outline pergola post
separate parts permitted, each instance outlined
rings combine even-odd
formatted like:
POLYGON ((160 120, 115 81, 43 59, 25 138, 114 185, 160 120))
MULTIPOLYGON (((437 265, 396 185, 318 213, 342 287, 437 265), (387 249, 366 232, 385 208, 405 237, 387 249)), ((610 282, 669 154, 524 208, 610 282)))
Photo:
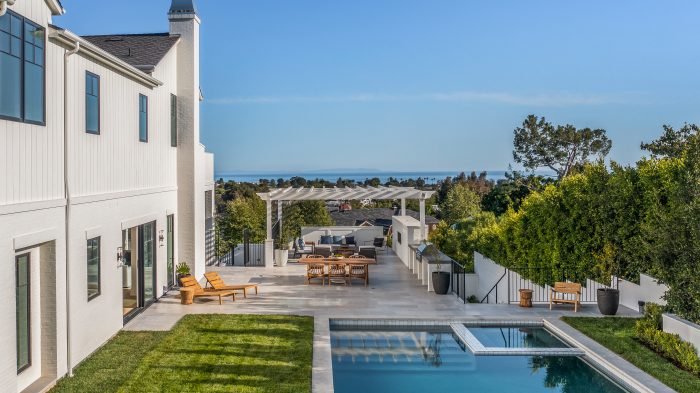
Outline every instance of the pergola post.
POLYGON ((423 241, 427 240, 426 228, 425 209, 425 194, 421 193, 419 200, 419 210, 420 232, 420 240, 423 241))
POLYGON ((270 268, 274 266, 274 241, 272 238, 272 201, 269 197, 266 201, 266 236, 264 253, 265 259, 265 267, 270 267, 270 268))
POLYGON ((406 216, 406 202, 405 198, 401 198, 401 216, 406 216))

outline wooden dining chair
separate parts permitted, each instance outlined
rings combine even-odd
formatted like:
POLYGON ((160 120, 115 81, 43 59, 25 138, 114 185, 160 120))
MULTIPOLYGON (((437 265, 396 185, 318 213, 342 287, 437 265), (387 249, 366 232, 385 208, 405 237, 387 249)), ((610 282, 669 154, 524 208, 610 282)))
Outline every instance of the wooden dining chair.
MULTIPOLYGON (((349 274, 348 275, 348 280, 350 287, 352 284, 352 279, 363 279, 366 288, 368 285, 368 264, 350 264, 349 274)), ((362 255, 353 255, 348 258, 351 259, 363 259, 366 258, 362 255)))
POLYGON ((329 286, 334 282, 340 282, 340 279, 342 279, 343 284, 347 286, 347 276, 346 265, 341 263, 335 263, 330 265, 328 273, 329 286))
MULTIPOLYGON (((325 280, 326 276, 325 271, 325 264, 319 263, 321 264, 317 264, 307 264, 307 285, 310 285, 311 278, 312 279, 320 278, 322 281, 322 286, 325 286, 325 280)), ((313 259, 318 259, 317 257, 313 259)))

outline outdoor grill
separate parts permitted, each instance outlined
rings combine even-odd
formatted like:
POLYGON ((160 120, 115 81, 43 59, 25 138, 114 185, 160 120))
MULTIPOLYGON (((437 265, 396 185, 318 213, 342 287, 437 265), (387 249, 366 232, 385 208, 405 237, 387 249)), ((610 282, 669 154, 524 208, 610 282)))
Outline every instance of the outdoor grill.
POLYGON ((428 261, 439 258, 441 252, 437 248, 433 243, 425 242, 421 242, 416 248, 416 256, 421 263, 424 254, 428 260, 428 261))

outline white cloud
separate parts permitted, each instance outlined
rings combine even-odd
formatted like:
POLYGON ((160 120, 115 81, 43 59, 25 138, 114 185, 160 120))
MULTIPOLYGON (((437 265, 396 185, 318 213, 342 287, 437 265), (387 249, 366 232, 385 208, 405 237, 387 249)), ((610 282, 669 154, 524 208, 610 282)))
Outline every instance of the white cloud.
POLYGON ((454 92, 414 94, 378 94, 372 93, 362 94, 307 96, 270 96, 219 98, 207 100, 210 104, 225 105, 264 104, 279 104, 296 103, 300 104, 313 103, 332 103, 355 102, 360 103, 383 102, 418 101, 433 102, 459 102, 496 103, 523 106, 583 106, 630 103, 631 94, 613 95, 581 94, 572 94, 568 93, 524 95, 511 93, 493 92, 458 91, 454 92))

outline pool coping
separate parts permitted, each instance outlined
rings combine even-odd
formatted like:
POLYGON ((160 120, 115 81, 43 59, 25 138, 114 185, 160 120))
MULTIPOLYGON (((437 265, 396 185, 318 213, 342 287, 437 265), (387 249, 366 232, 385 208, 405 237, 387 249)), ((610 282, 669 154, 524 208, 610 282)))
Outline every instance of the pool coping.
MULTIPOLYGON (((466 330, 466 326, 473 326, 493 324, 500 326, 544 326, 568 344, 584 352, 582 358, 602 373, 627 389, 642 393, 669 393, 675 391, 614 353, 557 318, 521 318, 517 319, 495 318, 440 318, 434 319, 410 318, 337 318, 326 315, 317 315, 314 319, 314 329, 312 387, 312 393, 334 393, 333 381, 332 358, 330 337, 331 327, 380 327, 384 326, 421 327, 449 327, 453 324, 460 325, 466 330)), ((504 353, 501 348, 496 348, 500 353, 491 353, 487 355, 514 355, 514 353, 504 353)), ((518 350, 518 355, 527 355, 518 350)), ((561 355, 556 353, 547 353, 556 356, 561 355)))

